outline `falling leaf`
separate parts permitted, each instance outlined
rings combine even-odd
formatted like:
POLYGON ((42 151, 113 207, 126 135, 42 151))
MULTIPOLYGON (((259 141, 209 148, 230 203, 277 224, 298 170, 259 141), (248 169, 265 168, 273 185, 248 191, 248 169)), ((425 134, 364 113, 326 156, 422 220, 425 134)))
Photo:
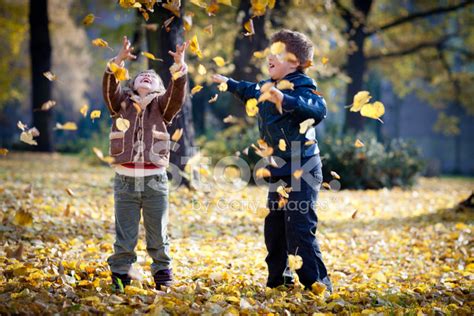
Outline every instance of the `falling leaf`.
POLYGON ((9 258, 13 258, 21 261, 23 256, 24 247, 23 243, 20 242, 18 246, 15 250, 6 249, 6 256, 9 258))
POLYGON ((199 64, 198 67, 198 73, 201 75, 205 75, 207 72, 206 67, 201 64, 199 64))
POLYGON ((130 121, 121 117, 119 118, 117 118, 116 123, 115 121, 116 126, 119 131, 125 132, 129 129, 130 125, 130 121))
POLYGON ((95 46, 99 47, 110 48, 108 42, 100 38, 95 38, 97 39, 92 40, 92 44, 95 46))
POLYGON ((260 168, 256 170, 255 175, 257 179, 270 177, 271 176, 271 172, 266 168, 260 168))
POLYGON ((300 123, 300 127, 299 132, 301 134, 305 134, 309 128, 311 128, 315 122, 315 120, 311 118, 300 123))
POLYGON ((196 35, 194 35, 191 40, 190 43, 190 49, 193 54, 197 55, 199 59, 202 59, 203 56, 199 46, 198 40, 196 35))
POLYGON ((104 156, 101 150, 95 147, 92 148, 93 151, 100 160, 105 162, 111 164, 114 162, 114 158, 109 156, 104 157, 104 156))
POLYGON ((99 110, 95 110, 90 113, 90 118, 93 120, 99 118, 100 118, 101 114, 101 111, 99 110))
POLYGON ((25 131, 25 130, 27 127, 27 125, 26 125, 20 121, 17 122, 17 127, 23 131, 25 131))
POLYGON ((269 54, 270 53, 270 49, 268 48, 264 49, 266 50, 260 51, 255 51, 253 54, 254 57, 260 59, 266 58, 269 54))
POLYGON ((280 196, 288 199, 289 197, 288 193, 285 189, 285 187, 281 186, 279 186, 276 191, 280 196))
POLYGON ((164 26, 166 31, 169 32, 170 32, 170 26, 173 21, 174 21, 175 17, 175 16, 170 17, 172 18, 168 18, 165 22, 164 20, 163 26, 164 26))
POLYGON ((355 147, 358 148, 364 147, 364 143, 358 139, 357 138, 354 144, 355 147))
POLYGON ((189 32, 191 29, 193 24, 192 17, 193 19, 193 14, 188 13, 184 15, 182 19, 183 21, 183 26, 185 30, 185 31, 189 32))
POLYGON ((340 176, 334 171, 331 171, 330 173, 332 177, 338 180, 340 180, 340 176))
POLYGON ((88 112, 89 106, 86 104, 84 104, 80 109, 80 113, 84 116, 82 117, 86 117, 88 112))
POLYGON ((222 92, 223 92, 227 91, 228 87, 227 83, 225 82, 221 82, 218 86, 218 90, 222 92))
POLYGON ((21 141, 30 145, 37 145, 37 142, 32 138, 34 137, 31 132, 27 131, 23 131, 20 135, 20 139, 21 141))
POLYGON ((48 72, 44 72, 43 75, 50 81, 55 81, 57 78, 57 76, 50 71, 46 71, 48 72))
POLYGON ((357 112, 361 110, 363 106, 369 102, 371 98, 370 93, 367 91, 359 91, 354 97, 352 106, 350 107, 350 111, 353 112, 357 112))
POLYGON ((324 57, 322 57, 321 61, 323 65, 326 65, 328 63, 329 59, 330 58, 324 57))
POLYGON ((155 57, 152 53, 146 52, 142 52, 141 54, 147 58, 155 61, 163 61, 162 59, 158 58, 155 57))
POLYGON ((76 123, 72 122, 67 122, 63 124, 57 123, 56 124, 55 128, 61 130, 77 130, 77 126, 76 123))
POLYGON ((244 23, 244 28, 247 32, 243 35, 246 36, 251 36, 255 34, 255 31, 253 21, 254 20, 250 19, 248 21, 244 23))
POLYGON ((367 117, 374 119, 377 119, 381 121, 380 118, 385 112, 384 104, 379 101, 375 101, 377 102, 365 104, 360 111, 361 115, 367 117))
POLYGON ((219 56, 215 57, 213 59, 214 63, 215 62, 218 67, 223 67, 225 65, 225 61, 224 58, 223 58, 219 56))
POLYGON ((9 151, 8 149, 4 148, 0 148, 0 155, 5 156, 6 156, 9 151))
POLYGON ((294 84, 287 80, 282 80, 277 84, 277 88, 281 90, 287 90, 285 89, 293 90, 294 88, 294 84))
POLYGON ((329 183, 325 182, 323 182, 322 185, 322 187, 328 190, 331 190, 331 187, 329 183))
POLYGON ((253 144, 251 146, 255 151, 255 153, 261 157, 268 157, 272 155, 274 151, 272 147, 271 147, 263 140, 259 139, 257 143, 258 145, 258 147, 253 144))
POLYGON ((213 25, 211 24, 207 26, 202 30, 206 33, 211 36, 213 36, 213 25))
POLYGON ((128 70, 125 68, 120 66, 113 62, 109 62, 108 65, 109 69, 113 72, 116 79, 120 81, 122 81, 130 79, 129 76, 128 70))
POLYGON ((284 139, 280 139, 279 142, 278 146, 281 151, 286 151, 286 143, 284 139))
POLYGON ((167 2, 162 4, 162 7, 168 10, 174 14, 175 16, 179 18, 181 16, 180 12, 181 0, 167 0, 167 2))
POLYGON ((230 124, 235 123, 239 122, 238 121, 238 119, 231 115, 229 115, 223 119, 223 122, 226 123, 230 124))
POLYGON ((192 96, 193 95, 197 93, 203 89, 203 86, 199 85, 197 85, 193 87, 191 91, 192 96))
POLYGON ((50 100, 42 104, 41 109, 43 111, 47 111, 56 105, 56 101, 50 100))
POLYGON ((215 94, 212 98, 208 100, 209 103, 213 103, 217 101, 218 97, 218 94, 215 94))
POLYGON ((82 21, 83 25, 88 26, 94 23, 95 17, 95 15, 91 13, 91 14, 86 15, 83 19, 82 21))
POLYGON ((303 174, 304 170, 303 172, 303 169, 298 169, 293 172, 293 177, 294 175, 295 179, 300 179, 303 174))
POLYGON ((71 190, 73 189, 67 188, 64 190, 67 192, 69 196, 74 197, 75 195, 73 191, 71 190))
POLYGON ((355 210, 352 215, 351 218, 354 219, 356 218, 358 211, 359 210, 355 210))
POLYGON ((297 255, 290 255, 292 254, 288 255, 288 266, 290 270, 294 272, 295 271, 301 269, 301 268, 303 265, 303 260, 301 256, 297 255))
POLYGON ((257 105, 258 103, 257 99, 253 98, 249 99, 248 99, 245 106, 246 108, 246 112, 249 117, 251 117, 255 116, 258 112, 258 107, 257 105))
POLYGON ((29 227, 32 226, 33 220, 32 214, 29 212, 22 209, 21 209, 16 212, 14 217, 13 220, 13 224, 17 226, 29 227))
POLYGON ((270 51, 272 55, 278 55, 284 53, 286 49, 286 45, 282 42, 281 41, 277 41, 272 44, 270 48, 270 51))
POLYGON ((176 129, 173 134, 171 138, 174 142, 178 142, 181 138, 183 134, 183 128, 179 128, 181 129, 176 129))

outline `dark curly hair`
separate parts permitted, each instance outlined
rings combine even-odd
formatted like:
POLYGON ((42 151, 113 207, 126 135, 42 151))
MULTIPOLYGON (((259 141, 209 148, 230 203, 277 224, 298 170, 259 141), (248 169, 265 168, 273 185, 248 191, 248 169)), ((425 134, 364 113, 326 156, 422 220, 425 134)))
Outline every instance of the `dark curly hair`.
POLYGON ((272 34, 270 39, 271 43, 279 42, 283 42, 286 47, 286 51, 295 55, 299 62, 298 70, 303 71, 311 64, 313 58, 314 50, 313 43, 302 33, 285 29, 283 29, 273 34, 272 34))

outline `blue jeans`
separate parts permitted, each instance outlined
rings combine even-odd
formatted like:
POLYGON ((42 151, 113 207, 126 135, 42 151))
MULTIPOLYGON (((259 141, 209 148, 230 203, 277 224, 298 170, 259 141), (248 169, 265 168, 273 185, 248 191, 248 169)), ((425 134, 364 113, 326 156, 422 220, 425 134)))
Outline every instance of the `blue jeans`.
POLYGON ((300 281, 306 288, 310 288, 313 283, 317 281, 325 284, 330 292, 333 289, 325 266, 316 236, 318 218, 316 212, 316 204, 320 186, 322 182, 322 166, 320 162, 307 173, 313 181, 306 182, 301 178, 300 187, 289 193, 288 201, 284 207, 280 208, 278 202, 280 198, 279 193, 272 191, 284 181, 287 187, 291 187, 292 176, 272 176, 270 180, 271 184, 268 196, 268 207, 270 212, 265 219, 264 234, 268 254, 266 258, 269 272, 267 286, 274 287, 293 282, 287 260, 289 254, 302 256, 303 262, 301 269, 296 270, 300 281))
POLYGON ((135 251, 138 239, 139 224, 141 217, 141 210, 143 209, 144 224, 146 237, 146 248, 148 253, 153 260, 151 270, 154 275, 158 270, 168 269, 171 265, 171 259, 169 253, 169 243, 167 234, 168 214, 168 179, 165 171, 163 174, 143 177, 129 177, 115 173, 114 186, 115 220, 116 240, 114 244, 114 254, 107 259, 112 272, 123 274, 127 274, 132 264, 136 261, 137 257, 135 251))

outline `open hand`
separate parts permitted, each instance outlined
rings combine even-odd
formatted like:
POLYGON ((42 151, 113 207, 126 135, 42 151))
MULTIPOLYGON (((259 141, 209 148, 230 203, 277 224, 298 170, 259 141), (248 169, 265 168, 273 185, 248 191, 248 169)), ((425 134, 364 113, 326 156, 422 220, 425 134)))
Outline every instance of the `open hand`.
POLYGON ((213 82, 218 83, 226 82, 230 79, 229 78, 219 74, 213 74, 211 78, 213 82))
POLYGON ((185 51, 186 49, 189 45, 189 41, 187 41, 181 45, 176 45, 176 52, 174 52, 170 50, 168 53, 174 58, 174 62, 177 64, 184 64, 185 51))
POLYGON ((113 61, 117 64, 119 64, 123 61, 128 60, 132 60, 137 58, 137 56, 132 54, 133 49, 134 49, 131 45, 130 41, 128 40, 127 36, 123 36, 123 45, 120 50, 118 54, 113 61))

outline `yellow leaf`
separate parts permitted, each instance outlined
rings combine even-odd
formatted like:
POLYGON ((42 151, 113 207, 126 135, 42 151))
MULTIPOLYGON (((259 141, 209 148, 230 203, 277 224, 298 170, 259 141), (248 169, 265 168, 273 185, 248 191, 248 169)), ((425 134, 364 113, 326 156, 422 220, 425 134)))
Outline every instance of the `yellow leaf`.
POLYGON ((300 127, 299 132, 301 134, 307 133, 306 132, 310 127, 312 127, 315 121, 315 120, 310 118, 300 123, 300 127))
POLYGON ((129 129, 130 125, 130 121, 121 117, 117 119, 115 123, 118 130, 124 132, 125 132, 129 129))
POLYGON ((270 49, 268 48, 264 49, 266 50, 260 51, 255 51, 253 54, 254 57, 260 59, 266 58, 269 54, 270 53, 270 49))
POLYGON ((355 112, 357 112, 361 110, 363 106, 369 102, 371 98, 370 93, 367 91, 360 91, 354 96, 353 103, 350 109, 350 111, 355 112))
POLYGON ((385 113, 385 109, 383 103, 376 101, 377 102, 365 104, 360 111, 361 115, 367 117, 374 119, 379 119, 380 121, 380 117, 385 113))
POLYGON ((44 72, 43 75, 50 81, 55 81, 57 78, 57 76, 50 71, 46 71, 48 72, 44 72))
POLYGON ((288 192, 284 189, 286 188, 282 186, 279 186, 276 191, 280 196, 285 198, 289 198, 288 192))
POLYGON ((171 138, 174 142, 178 142, 181 138, 183 134, 183 130, 181 127, 180 129, 176 129, 171 138))
POLYGON ((372 274, 371 278, 377 281, 382 283, 386 283, 387 281, 387 279, 384 273, 380 271, 377 272, 373 274, 372 274))
POLYGON ((42 104, 41 109, 42 111, 46 111, 50 109, 56 105, 56 101, 50 100, 42 104))
POLYGON ((153 60, 158 61, 162 61, 164 60, 155 57, 152 53, 146 52, 142 52, 141 54, 147 58, 153 60))
POLYGON ((207 72, 206 67, 201 64, 199 64, 198 67, 198 73, 201 75, 205 75, 207 72))
POLYGON ((81 107, 80 112, 83 116, 84 117, 88 116, 87 115, 87 114, 89 107, 87 104, 85 104, 81 107))
POLYGON ((322 185, 322 187, 328 190, 331 190, 331 187, 329 183, 325 182, 323 182, 322 185))
POLYGON ((190 43, 190 49, 193 54, 197 55, 199 59, 202 59, 202 53, 199 46, 198 40, 196 35, 194 35, 191 40, 190 43))
POLYGON ((77 126, 76 123, 72 122, 67 122, 63 124, 57 123, 56 124, 56 129, 65 130, 77 130, 77 126))
POLYGON ((279 142, 278 146, 281 151, 286 151, 286 143, 284 139, 280 139, 279 142))
POLYGON ((340 177, 335 171, 331 171, 330 173, 332 176, 334 178, 339 180, 340 178, 340 177))
POLYGON ((21 141, 26 143, 30 145, 37 145, 37 142, 33 139, 33 135, 28 131, 23 131, 20 135, 20 139, 21 141))
POLYGON ((364 146, 363 142, 358 139, 357 138, 354 144, 355 147, 358 148, 364 147, 364 146))
POLYGON ((94 14, 91 13, 91 14, 86 15, 83 19, 82 21, 83 25, 88 26, 94 23, 95 18, 94 14))
POLYGON ((326 57, 322 57, 321 61, 323 65, 327 64, 329 60, 330 59, 326 57))
POLYGON ((13 224, 20 226, 30 227, 31 226, 33 222, 33 218, 31 213, 22 209, 21 209, 16 212, 14 217, 13 220, 13 224))
POLYGON ((250 19, 245 23, 244 24, 244 29, 248 32, 243 35, 245 36, 251 36, 255 34, 255 31, 253 21, 254 20, 250 19))
POLYGON ((270 177, 271 175, 270 171, 266 168, 260 168, 256 170, 255 175, 257 179, 262 178, 270 177))
POLYGON ((197 85, 191 90, 191 94, 193 95, 197 93, 203 89, 203 86, 199 85, 197 85))
POLYGON ((246 112, 249 117, 253 117, 254 116, 258 113, 258 109, 257 105, 258 103, 257 99, 253 98, 249 99, 248 99, 246 103, 246 112))
POLYGON ((277 87, 278 89, 283 90, 290 89, 288 90, 293 90, 294 88, 294 84, 287 80, 281 80, 283 81, 278 82, 277 87))
POLYGON ((183 21, 183 25, 184 29, 188 32, 191 30, 193 22, 192 20, 193 14, 185 14, 182 19, 183 21))
POLYGON ((284 53, 286 49, 286 45, 282 42, 278 41, 272 44, 270 48, 270 51, 272 55, 278 55, 284 53))
POLYGON ((326 290, 326 285, 320 282, 314 282, 311 287, 312 291, 314 294, 322 296, 326 290))
POLYGON ((208 100, 209 103, 213 103, 217 101, 218 97, 218 94, 215 94, 212 98, 208 100))
POLYGON ((8 149, 4 148, 0 148, 0 155, 6 156, 9 151, 8 149))
POLYGON ((117 80, 121 81, 128 80, 129 78, 129 74, 127 69, 119 66, 113 62, 110 62, 108 65, 109 69, 113 72, 117 80))
POLYGON ((90 113, 90 118, 93 120, 97 118, 100 118, 101 114, 101 111, 99 110, 95 110, 90 113))
POLYGON ((223 82, 218 85, 218 90, 222 92, 223 92, 227 91, 228 87, 227 83, 225 82, 223 82))
POLYGON ((179 18, 181 16, 180 12, 181 0, 167 0, 167 2, 162 4, 162 7, 168 10, 174 14, 175 16, 179 18))
POLYGON ((92 44, 95 46, 100 47, 107 47, 107 48, 109 47, 108 42, 100 38, 95 38, 97 39, 92 40, 92 44))
POLYGON ((301 256, 297 255, 290 255, 292 254, 288 255, 288 265, 291 271, 295 271, 299 269, 303 266, 303 261, 301 256))
POLYGON ((303 174, 303 169, 298 169, 293 172, 293 176, 297 179, 301 178, 301 177, 303 174))
POLYGON ((223 67, 225 65, 225 61, 224 58, 223 58, 219 56, 215 57, 213 59, 214 63, 215 62, 218 67, 223 67))

